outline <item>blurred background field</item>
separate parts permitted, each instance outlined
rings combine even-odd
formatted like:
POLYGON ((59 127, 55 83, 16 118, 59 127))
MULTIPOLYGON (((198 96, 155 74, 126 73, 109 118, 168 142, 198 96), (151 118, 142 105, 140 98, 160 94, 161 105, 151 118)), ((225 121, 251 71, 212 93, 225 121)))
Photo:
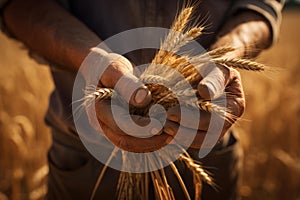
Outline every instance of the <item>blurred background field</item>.
POLYGON ((292 8, 284 9, 281 33, 278 43, 274 47, 260 55, 258 61, 266 64, 275 67, 274 71, 266 72, 262 75, 245 73, 242 74, 246 94, 247 106, 243 121, 239 122, 239 127, 243 132, 241 135, 245 148, 244 185, 242 193, 246 199, 300 199, 300 47, 300 9, 292 8))
MULTIPOLYGON (((247 108, 243 119, 237 124, 245 151, 244 174, 243 186, 241 192, 243 199, 251 200, 280 199, 300 200, 300 37, 300 8, 286 8, 283 14, 283 22, 279 42, 271 49, 264 52, 258 59, 261 62, 277 68, 262 74, 254 73, 242 73, 247 102, 247 108)), ((46 191, 46 177, 48 170, 46 163, 46 153, 50 143, 49 129, 44 125, 43 118, 46 111, 49 95, 53 87, 52 81, 47 66, 38 64, 28 57, 28 53, 22 44, 12 39, 8 39, 2 32, 0 38, 0 177, 0 200, 10 199, 15 200, 23 199, 28 200, 42 199, 46 191)))

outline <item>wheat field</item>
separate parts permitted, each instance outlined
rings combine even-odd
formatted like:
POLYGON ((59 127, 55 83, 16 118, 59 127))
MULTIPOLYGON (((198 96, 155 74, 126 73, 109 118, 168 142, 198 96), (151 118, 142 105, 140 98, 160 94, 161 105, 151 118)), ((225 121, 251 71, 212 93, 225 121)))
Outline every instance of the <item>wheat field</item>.
MULTIPOLYGON (((243 199, 255 199, 259 200, 266 199, 300 199, 300 151, 298 147, 300 143, 300 70, 300 43, 299 39, 300 31, 299 23, 300 19, 300 11, 288 9, 284 11, 281 35, 278 43, 271 49, 265 52, 257 59, 260 62, 277 68, 263 73, 242 73, 247 102, 247 108, 245 114, 235 127, 239 129, 245 152, 244 177, 241 193, 243 199)), ((46 177, 48 170, 46 163, 46 153, 50 143, 49 129, 44 125, 43 118, 46 111, 49 95, 53 87, 52 81, 47 66, 38 64, 28 56, 28 52, 21 43, 7 37, 1 33, 0 38, 0 156, 0 200, 12 199, 13 200, 42 199, 46 191, 46 177)))

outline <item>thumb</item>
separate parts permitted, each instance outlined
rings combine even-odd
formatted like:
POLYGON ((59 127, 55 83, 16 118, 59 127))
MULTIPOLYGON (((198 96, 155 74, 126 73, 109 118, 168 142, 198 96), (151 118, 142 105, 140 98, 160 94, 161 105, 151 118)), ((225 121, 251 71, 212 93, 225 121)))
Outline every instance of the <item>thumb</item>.
POLYGON ((203 99, 212 100, 217 98, 221 96, 224 92, 226 86, 229 80, 229 71, 227 68, 223 67, 214 67, 200 82, 198 85, 198 90, 199 94, 203 99))
POLYGON ((151 99, 151 95, 149 91, 145 85, 140 81, 139 81, 137 77, 133 75, 133 67, 129 60, 119 54, 109 53, 108 58, 111 62, 104 72, 100 80, 103 85, 107 87, 113 88, 120 93, 123 98, 132 105, 137 107, 141 107, 145 106, 150 103, 151 99))

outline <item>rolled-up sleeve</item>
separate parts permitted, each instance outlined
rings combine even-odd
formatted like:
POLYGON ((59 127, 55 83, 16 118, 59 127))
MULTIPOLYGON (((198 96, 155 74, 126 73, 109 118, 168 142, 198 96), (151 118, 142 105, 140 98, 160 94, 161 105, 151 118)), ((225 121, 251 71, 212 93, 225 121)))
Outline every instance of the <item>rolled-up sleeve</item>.
MULTIPOLYGON (((11 0, 0 0, 0 31, 4 32, 5 33, 9 36, 11 36, 7 31, 5 27, 5 24, 3 18, 3 11, 5 7, 8 3, 11 0)), ((69 0, 58 0, 58 1, 65 9, 69 10, 69 0)))
POLYGON ((262 15, 268 22, 271 29, 273 43, 277 41, 279 33, 279 29, 281 21, 281 11, 283 7, 285 1, 283 0, 237 0, 233 5, 232 10, 233 14, 241 10, 251 10, 256 12, 262 15))

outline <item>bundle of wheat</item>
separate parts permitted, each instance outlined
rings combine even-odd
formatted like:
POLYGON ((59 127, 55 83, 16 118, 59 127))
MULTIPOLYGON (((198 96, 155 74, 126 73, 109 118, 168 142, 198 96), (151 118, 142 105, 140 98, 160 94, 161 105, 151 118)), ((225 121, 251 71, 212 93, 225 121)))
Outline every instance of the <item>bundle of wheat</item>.
MULTIPOLYGON (((210 63, 215 63, 228 68, 234 68, 257 71, 264 70, 264 65, 251 61, 243 59, 228 59, 224 58, 225 54, 235 49, 231 47, 223 47, 204 53, 197 55, 190 55, 187 53, 183 55, 178 55, 180 48, 199 36, 205 28, 199 24, 189 25, 189 23, 195 6, 185 6, 176 18, 171 27, 171 31, 166 37, 160 48, 151 63, 139 78, 148 88, 152 96, 152 100, 148 107, 142 108, 130 107, 130 113, 147 116, 150 107, 156 104, 160 104, 167 110, 172 107, 179 105, 179 98, 185 105, 212 113, 216 113, 226 120, 232 121, 235 117, 226 109, 210 101, 202 99, 197 93, 196 86, 202 78, 199 72, 205 66, 210 63)), ((158 170, 143 174, 135 173, 121 172, 118 185, 118 199, 149 199, 148 184, 151 178, 155 191, 155 195, 156 199, 175 199, 172 189, 169 185, 163 167, 158 170)), ((213 186, 213 179, 203 170, 202 166, 190 157, 186 150, 179 145, 174 145, 174 148, 180 149, 184 153, 179 156, 179 160, 185 163, 187 167, 193 172, 195 189, 195 199, 200 199, 202 184, 203 181, 213 186)), ((109 99, 113 97, 112 93, 115 93, 114 97, 121 99, 114 90, 106 88, 97 88, 92 95, 96 102, 105 99, 109 99)), ((162 160, 168 160, 169 152, 164 152, 158 157, 145 156, 145 162, 149 165, 159 164, 162 160)), ((178 180, 187 199, 191 199, 184 182, 174 163, 170 162, 170 166, 178 180)), ((116 148, 107 162, 108 164, 117 151, 121 151, 124 158, 123 164, 127 166, 126 160, 127 152, 116 148)), ((98 179, 91 197, 93 199, 97 188, 105 172, 106 168, 105 166, 98 179)))

